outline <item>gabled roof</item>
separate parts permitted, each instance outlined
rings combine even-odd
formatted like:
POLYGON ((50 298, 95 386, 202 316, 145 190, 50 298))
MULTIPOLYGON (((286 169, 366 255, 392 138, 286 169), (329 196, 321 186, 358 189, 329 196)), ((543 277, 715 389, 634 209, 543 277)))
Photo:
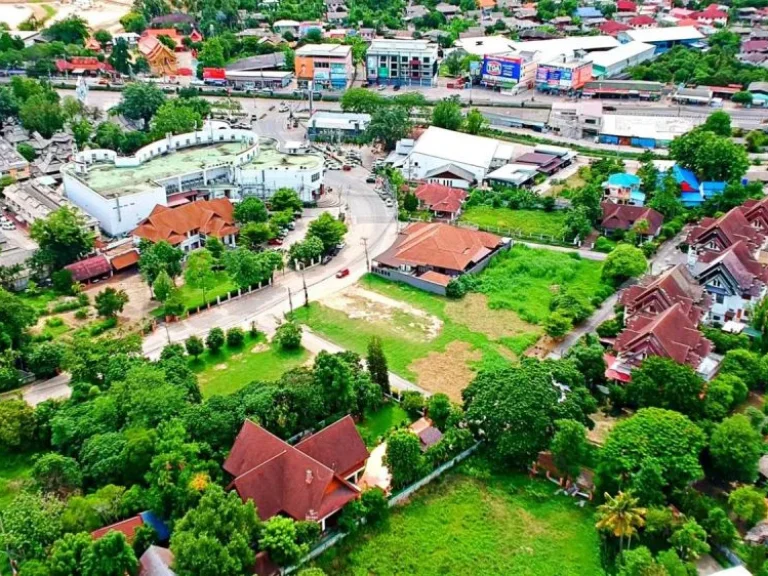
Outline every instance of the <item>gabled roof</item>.
POLYGON ((633 27, 636 26, 648 26, 656 24, 656 20, 650 16, 646 15, 638 15, 628 20, 628 24, 633 27))
POLYGON ((711 303, 711 299, 704 288, 697 283, 684 264, 680 264, 658 276, 645 276, 640 283, 632 286, 621 292, 619 301, 626 309, 625 316, 630 317, 639 312, 650 312, 657 313, 667 309, 675 304, 680 304, 682 309, 690 320, 696 325, 709 307, 711 303))
POLYGON ((164 28, 160 29, 148 29, 143 32, 142 36, 142 40, 146 38, 150 38, 152 37, 157 38, 161 36, 166 36, 170 38, 175 42, 177 47, 183 46, 182 37, 176 29, 172 28, 164 28))
POLYGON ((70 271, 74 280, 80 282, 92 279, 110 273, 112 268, 108 259, 102 255, 97 255, 65 266, 64 268, 70 271))
POLYGON ((617 229, 624 230, 629 230, 637 222, 641 220, 646 220, 649 225, 648 234, 655 235, 659 232, 664 220, 663 215, 651 208, 640 206, 622 205, 611 202, 603 202, 601 205, 603 215, 601 225, 604 228, 613 230, 617 229))
POLYGON ((416 197, 430 209, 435 211, 446 212, 454 214, 460 210, 463 202, 467 198, 467 193, 463 190, 439 184, 431 183, 426 183, 419 186, 415 192, 416 197))
POLYGON ((616 4, 617 11, 622 12, 637 12, 637 4, 630 0, 618 0, 616 4))
POLYGON ((768 271, 753 257, 750 249, 743 241, 739 241, 720 252, 704 252, 699 259, 701 263, 696 271, 697 278, 701 279, 710 275, 714 269, 721 267, 725 268, 736 283, 742 293, 754 296, 759 295, 768 280, 768 271))
POLYGON ((606 22, 601 23, 597 28, 604 34, 615 36, 620 32, 632 29, 631 27, 623 23, 611 20, 607 20, 606 22))
POLYGON ((710 241, 715 241, 721 249, 740 241, 746 242, 751 248, 755 249, 761 246, 764 240, 764 234, 750 225, 750 224, 741 208, 737 207, 718 218, 703 218, 696 227, 692 229, 687 238, 687 243, 698 248, 705 248, 710 241))
POLYGON ((220 238, 227 235, 237 233, 238 229, 234 221, 233 204, 226 198, 204 201, 198 201, 171 208, 157 204, 146 220, 139 225, 131 234, 155 242, 163 240, 175 245, 183 241, 188 233, 197 230, 220 238))
POLYGON ((629 363, 638 363, 648 356, 658 356, 670 358, 676 362, 697 368, 705 357, 711 352, 712 344, 702 334, 684 312, 682 305, 678 303, 658 314, 639 313, 630 319, 627 328, 617 337, 613 348, 629 363))
POLYGON ((391 267, 410 266, 425 266, 463 272, 469 265, 480 261, 501 244, 501 238, 493 234, 462 228, 440 223, 413 223, 400 232, 392 247, 375 258, 376 261, 391 267))
POLYGON ((627 173, 616 173, 609 176, 607 183, 613 186, 628 187, 639 186, 641 182, 640 178, 635 175, 627 173))
POLYGON ((465 180, 470 183, 474 182, 475 178, 473 173, 458 166, 452 163, 449 163, 435 168, 425 173, 424 177, 425 179, 448 174, 459 179, 465 180))
POLYGON ((144 524, 142 517, 139 514, 133 517, 110 525, 91 532, 91 535, 94 540, 98 540, 108 533, 113 531, 121 533, 125 535, 128 541, 133 541, 132 540, 137 529, 144 524))
POLYGON ((265 520, 280 513, 284 513, 297 520, 319 520, 333 513, 358 496, 359 491, 340 476, 347 471, 336 471, 330 466, 349 466, 356 469, 363 465, 368 454, 354 425, 348 416, 340 421, 317 433, 318 438, 310 442, 311 438, 302 443, 304 447, 290 445, 251 421, 245 422, 224 465, 224 470, 235 477, 230 486, 236 490, 243 500, 253 499, 260 517, 265 520), (323 463, 310 456, 309 452, 327 461, 323 463))

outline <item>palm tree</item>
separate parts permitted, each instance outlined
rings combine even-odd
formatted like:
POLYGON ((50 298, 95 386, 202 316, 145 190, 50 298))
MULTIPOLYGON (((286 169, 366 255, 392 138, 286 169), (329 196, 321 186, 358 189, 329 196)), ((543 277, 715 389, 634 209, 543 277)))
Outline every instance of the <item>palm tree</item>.
POLYGON ((628 548, 631 543, 632 536, 637 532, 637 528, 644 526, 646 509, 638 506, 639 499, 634 497, 631 491, 620 492, 614 498, 605 492, 605 503, 598 507, 599 520, 596 524, 597 529, 609 531, 616 537, 620 538, 620 551, 623 550, 623 538, 628 537, 628 548))

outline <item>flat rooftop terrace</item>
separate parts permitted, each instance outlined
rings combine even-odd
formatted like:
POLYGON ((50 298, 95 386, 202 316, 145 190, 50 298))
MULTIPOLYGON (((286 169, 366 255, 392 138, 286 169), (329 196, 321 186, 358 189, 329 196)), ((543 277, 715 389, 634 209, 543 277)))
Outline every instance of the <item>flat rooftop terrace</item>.
POLYGON ((273 147, 269 147, 262 145, 258 154, 249 162, 242 167, 245 169, 255 169, 264 170, 276 168, 297 168, 312 169, 318 167, 322 164, 322 157, 318 155, 310 154, 291 155, 280 152, 273 147))

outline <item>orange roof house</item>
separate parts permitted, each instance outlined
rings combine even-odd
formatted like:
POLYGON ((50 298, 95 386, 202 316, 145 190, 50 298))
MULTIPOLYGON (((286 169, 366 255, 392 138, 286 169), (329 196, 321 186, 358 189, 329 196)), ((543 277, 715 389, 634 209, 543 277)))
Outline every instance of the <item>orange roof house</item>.
POLYGON ((424 183, 417 188, 414 193, 423 207, 429 209, 439 216, 443 216, 453 219, 461 210, 462 205, 467 196, 467 192, 461 189, 450 187, 435 183, 424 183))
POLYGON ((235 478, 230 485, 244 501, 253 500, 261 519, 266 520, 278 514, 284 514, 296 520, 318 521, 325 530, 326 520, 337 513, 349 502, 359 497, 360 491, 349 479, 355 480, 364 467, 369 454, 350 416, 345 417, 293 446, 280 439, 250 420, 244 423, 223 466, 224 470, 235 478))
POLYGON ((228 236, 236 236, 239 230, 234 221, 234 208, 231 202, 226 198, 212 200, 192 202, 173 208, 161 205, 157 205, 150 214, 133 232, 133 236, 155 242, 164 240, 173 245, 178 245, 185 241, 202 234, 222 239, 228 236))
POLYGON ((492 9, 496 7, 496 0, 476 0, 476 1, 478 8, 483 9, 492 9))
POLYGON ((145 57, 153 74, 160 75, 175 75, 177 72, 177 59, 175 53, 154 36, 143 36, 139 41, 138 48, 141 55, 145 57))

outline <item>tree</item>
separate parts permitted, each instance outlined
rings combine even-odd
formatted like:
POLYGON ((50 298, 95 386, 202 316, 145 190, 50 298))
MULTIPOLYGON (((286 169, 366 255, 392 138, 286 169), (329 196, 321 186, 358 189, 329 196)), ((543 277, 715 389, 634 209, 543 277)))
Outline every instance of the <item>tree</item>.
POLYGON ((295 350, 301 347, 302 328, 298 324, 290 320, 279 325, 275 333, 274 340, 282 350, 295 350))
POLYGON ((313 379, 318 389, 322 391, 322 397, 330 413, 345 412, 352 410, 355 399, 354 378, 359 369, 359 357, 354 358, 358 365, 354 365, 342 354, 331 354, 322 350, 315 358, 313 370, 313 379))
POLYGON ((461 110, 461 106, 457 98, 445 98, 436 104, 433 109, 432 118, 432 125, 437 127, 455 131, 461 127, 464 121, 461 110))
POLYGON ((216 262, 219 260, 223 254, 225 249, 224 245, 218 237, 211 236, 206 239, 205 248, 212 256, 216 262))
POLYGON ((45 138, 49 138, 56 132, 62 129, 64 125, 64 116, 60 105, 56 102, 52 101, 44 95, 36 95, 31 97, 22 104, 19 111, 19 117, 24 128, 32 132, 37 131, 45 138))
POLYGON ((213 484, 208 487, 197 506, 188 511, 175 527, 170 545, 175 558, 174 571, 179 576, 238 576, 252 571, 255 558, 251 545, 255 543, 259 526, 258 518, 252 500, 244 504, 235 491, 225 493, 221 487, 213 484))
POLYGON ((685 211, 679 196, 679 187, 670 170, 665 175, 662 181, 661 187, 655 191, 653 196, 648 203, 649 207, 654 209, 661 213, 666 219, 672 219, 685 211))
POLYGON ((753 101, 753 96, 751 92, 745 91, 739 91, 732 96, 731 100, 735 103, 740 104, 743 106, 750 106, 753 101))
POLYGON ((204 351, 204 346, 203 342, 198 336, 193 335, 185 340, 185 347, 187 354, 192 355, 196 360, 204 351))
POLYGON ((95 307, 99 315, 105 318, 111 318, 116 317, 118 313, 122 312, 125 305, 129 300, 127 293, 123 290, 117 290, 111 287, 107 288, 95 296, 94 303, 95 307))
POLYGON ((246 224, 252 222, 267 222, 268 218, 268 213, 264 204, 260 199, 253 197, 247 197, 243 200, 234 206, 234 217, 237 222, 241 224, 246 224))
POLYGON ((702 520, 702 526, 709 535, 711 541, 717 546, 730 546, 735 542, 739 535, 735 526, 728 516, 725 510, 719 507, 713 507, 707 512, 707 517, 702 520))
POLYGON ((74 139, 78 149, 82 149, 88 142, 90 140, 93 129, 91 122, 85 118, 81 118, 78 120, 71 122, 70 127, 72 131, 74 139))
POLYGON ((119 111, 125 116, 130 119, 137 120, 143 120, 145 129, 149 129, 151 119, 165 101, 165 94, 155 84, 146 82, 134 82, 128 84, 122 92, 122 100, 119 106, 119 111))
POLYGON ((758 462, 763 453, 762 444, 762 436, 751 424, 746 416, 738 414, 724 420, 714 428, 710 442, 710 452, 713 467, 719 477, 727 481, 734 481, 748 483, 754 482, 757 477, 758 469, 758 462))
POLYGON ((467 133, 475 135, 480 134, 485 131, 488 126, 488 122, 484 115, 476 108, 468 112, 465 119, 464 128, 467 133))
POLYGON ((167 133, 176 134, 180 134, 192 132, 202 125, 203 119, 199 113, 191 107, 183 104, 183 100, 165 101, 156 111, 150 122, 150 126, 153 137, 157 139, 164 137, 167 133))
POLYGON ((138 562, 134 552, 123 533, 116 531, 110 531, 104 536, 94 541, 84 554, 82 563, 84 576, 122 576, 136 573, 138 568, 138 562))
POLYGON ((745 349, 736 349, 727 351, 720 366, 719 374, 735 376, 739 378, 746 384, 749 389, 756 389, 761 383, 760 358, 754 353, 745 349))
POLYGON ((238 244, 250 250, 257 251, 260 249, 261 245, 276 237, 276 231, 268 222, 249 222, 241 227, 238 239, 238 244))
POLYGON ((225 337, 224 333, 222 329, 218 327, 213 327, 209 332, 206 338, 206 345, 211 352, 214 353, 218 352, 223 346, 225 342, 225 337))
POLYGON ((624 549, 624 538, 628 540, 627 548, 631 548, 631 539, 637 533, 637 529, 644 526, 646 509, 639 506, 639 499, 634 497, 631 491, 617 493, 615 497, 605 493, 605 503, 598 507, 598 521, 595 526, 600 530, 608 531, 615 537, 620 539, 620 551, 624 549))
POLYGON ((553 437, 550 447, 555 465, 560 472, 569 478, 574 479, 578 478, 581 470, 581 466, 586 457, 588 449, 586 435, 586 430, 581 423, 570 420, 559 420, 555 422, 557 431, 553 437))
POLYGON ((572 361, 579 372, 584 375, 586 384, 590 389, 594 390, 596 386, 605 384, 605 376, 606 364, 604 358, 604 350, 598 339, 592 335, 587 337, 575 346, 571 348, 566 357, 568 360, 572 361))
POLYGON ((587 209, 582 206, 578 206, 567 211, 564 223, 564 228, 563 232, 566 238, 574 240, 578 239, 581 240, 585 239, 592 231, 592 222, 588 215, 587 209))
POLYGON ((86 532, 81 532, 77 533, 69 533, 54 542, 49 558, 50 576, 83 576, 82 563, 86 553, 92 545, 93 541, 92 537, 86 532))
POLYGON ((233 348, 237 348, 243 345, 245 338, 245 334, 242 328, 237 327, 233 327, 226 331, 226 342, 228 347, 233 348))
POLYGON ((78 462, 72 458, 55 453, 49 453, 42 456, 35 461, 32 471, 32 477, 44 493, 52 493, 61 497, 65 497, 82 486, 82 476, 78 462))
POLYGON ((36 494, 20 492, 11 502, 4 507, 2 517, 3 529, 0 533, 0 546, 10 557, 22 560, 41 559, 45 558, 47 550, 61 534, 62 529, 60 519, 63 504, 54 497, 42 497, 36 494))
POLYGON ((175 285, 173 281, 165 270, 161 270, 152 286, 152 290, 156 299, 161 303, 165 303, 168 298, 175 287, 175 285))
POLYGON ((11 452, 20 451, 27 447, 34 437, 35 429, 34 409, 21 399, 0 400, 0 450, 11 452))
POLYGON ((307 235, 319 238, 323 245, 324 251, 327 253, 339 244, 343 239, 347 231, 346 225, 341 221, 337 219, 327 212, 323 212, 320 216, 309 224, 307 235))
POLYGON ((556 339, 562 338, 574 327, 571 319, 556 311, 550 314, 545 321, 544 324, 545 333, 550 337, 556 339))
MULTIPOLYGON (((661 485, 670 490, 681 488, 701 478, 703 474, 698 456, 705 444, 704 433, 685 416, 673 411, 656 408, 643 408, 631 417, 617 424, 606 439, 598 469, 598 477, 600 485, 611 486, 618 479, 633 486, 642 471, 650 466, 659 466, 661 485)), ((638 489, 637 493, 647 502, 659 497, 648 492, 642 493, 638 489)))
POLYGON ((728 137, 719 136, 713 132, 699 128, 691 131, 684 135, 676 138, 669 145, 669 155, 681 165, 694 171, 701 181, 736 181, 744 175, 749 164, 746 152, 743 146, 736 144, 728 137))
POLYGON ((438 393, 429 397, 427 401, 427 414, 437 428, 441 430, 446 430, 446 423, 452 412, 453 407, 448 396, 442 393, 438 393))
POLYGON ((643 274, 647 267, 647 262, 642 250, 631 245, 622 243, 617 246, 608 256, 603 264, 602 277, 605 281, 618 285, 630 278, 639 276, 643 274))
POLYGON ((116 71, 127 76, 131 72, 129 49, 127 42, 123 38, 119 38, 114 44, 111 52, 108 61, 116 71))
POLYGON ((388 364, 386 357, 383 351, 381 340, 376 335, 369 340, 367 354, 367 365, 372 381, 380 387, 383 394, 389 394, 390 390, 388 364))
POLYGON ((38 243, 39 248, 34 257, 36 262, 40 265, 54 269, 60 269, 67 265, 76 261, 90 252, 93 247, 94 236, 84 228, 84 217, 73 208, 65 206, 49 214, 48 218, 36 219, 30 227, 30 237, 38 243))
POLYGON ((181 250, 164 241, 154 243, 146 240, 142 240, 139 245, 140 258, 138 263, 140 272, 144 280, 151 288, 161 271, 165 271, 170 278, 175 278, 181 275, 182 271, 182 261, 184 254, 181 250))
POLYGON ((58 369, 62 367, 66 353, 66 348, 59 342, 41 342, 31 348, 27 353, 27 368, 39 378, 50 378, 56 374, 58 369))
POLYGON ((729 114, 722 110, 718 110, 710 114, 702 126, 702 129, 712 132, 719 136, 730 138, 732 135, 731 118, 729 114))
POLYGON ((409 190, 405 195, 403 201, 403 209, 409 212, 414 212, 418 209, 419 201, 417 197, 414 193, 409 190))
POLYGON ((280 566, 289 566, 294 564, 309 552, 309 545, 298 543, 298 537, 295 520, 277 515, 267 521, 262 528, 259 543, 260 548, 268 552, 270 558, 280 566))
POLYGON ((717 423, 726 416, 732 408, 746 400, 748 393, 748 389, 742 380, 734 375, 724 374, 720 374, 708 383, 704 400, 704 417, 717 423))
POLYGON ((375 92, 362 88, 350 88, 344 92, 341 98, 341 109, 345 112, 373 114, 378 110, 385 108, 388 103, 386 98, 375 92))
POLYGON ((24 142, 18 144, 16 148, 20 155, 25 158, 29 163, 35 160, 37 156, 35 149, 30 145, 24 142))
POLYGON ((17 115, 19 107, 19 102, 11 89, 6 86, 0 87, 0 126, 9 119, 17 115))
POLYGON ((89 35, 88 27, 86 21, 78 16, 72 16, 54 23, 44 29, 43 34, 50 42, 61 42, 64 44, 76 44, 82 46, 85 40, 89 35))
POLYGON ((269 200, 271 209, 275 212, 290 211, 294 213, 297 212, 301 212, 303 208, 303 202, 295 191, 289 188, 278 188, 269 200))
POLYGON ((398 106, 389 106, 376 109, 371 116, 371 120, 365 132, 366 137, 370 140, 381 142, 385 149, 389 150, 393 149, 397 141, 408 136, 412 128, 412 123, 408 112, 404 107, 398 106))
POLYGON ((637 171, 637 176, 641 179, 640 190, 647 195, 648 200, 655 191, 658 183, 660 173, 654 162, 654 155, 650 150, 643 152, 640 157, 641 164, 637 171))
POLYGON ((223 44, 220 38, 214 37, 205 41, 201 50, 199 51, 198 58, 200 66, 204 68, 223 68, 226 63, 223 44))
POLYGON ((216 286, 216 276, 213 270, 213 258, 210 252, 206 250, 195 250, 188 258, 184 275, 186 284, 195 289, 201 290, 203 298, 203 306, 207 305, 206 292, 216 286))
POLYGON ((386 453, 384 457, 384 464, 388 469, 392 478, 392 485, 397 489, 402 488, 414 482, 420 478, 425 468, 425 463, 418 436, 408 430, 397 430, 388 437, 386 453))
POLYGON ((746 522, 751 526, 765 519, 768 508, 765 501, 765 494, 753 486, 742 486, 732 491, 728 498, 728 503, 735 515, 746 522))
POLYGON ((694 561, 702 555, 710 552, 710 547, 707 543, 707 532, 692 518, 687 520, 682 526, 673 533, 669 541, 675 549, 681 558, 687 561, 694 561))
POLYGON ((625 388, 627 402, 634 407, 648 407, 653 406, 677 411, 694 419, 701 417, 703 410, 704 381, 689 366, 678 363, 670 359, 657 356, 650 356, 644 360, 640 367, 633 370, 631 382, 627 384, 625 388))
POLYGON ((324 248, 322 241, 318 238, 309 234, 304 241, 295 243, 289 248, 289 259, 295 263, 297 262, 307 264, 315 260, 319 260, 323 254, 324 248))
POLYGON ((260 255, 244 247, 237 247, 239 248, 227 252, 224 257, 224 264, 227 272, 238 287, 245 288, 257 284, 265 279, 265 271, 262 265, 260 255))
POLYGON ((10 348, 15 349, 20 347, 25 337, 27 328, 33 325, 37 319, 37 315, 34 309, 19 298, 4 289, 0 289, 0 349, 5 350, 10 348))
POLYGON ((643 545, 633 549, 627 549, 622 552, 620 556, 620 568, 617 576, 669 576, 665 569, 659 565, 648 548, 643 545))

